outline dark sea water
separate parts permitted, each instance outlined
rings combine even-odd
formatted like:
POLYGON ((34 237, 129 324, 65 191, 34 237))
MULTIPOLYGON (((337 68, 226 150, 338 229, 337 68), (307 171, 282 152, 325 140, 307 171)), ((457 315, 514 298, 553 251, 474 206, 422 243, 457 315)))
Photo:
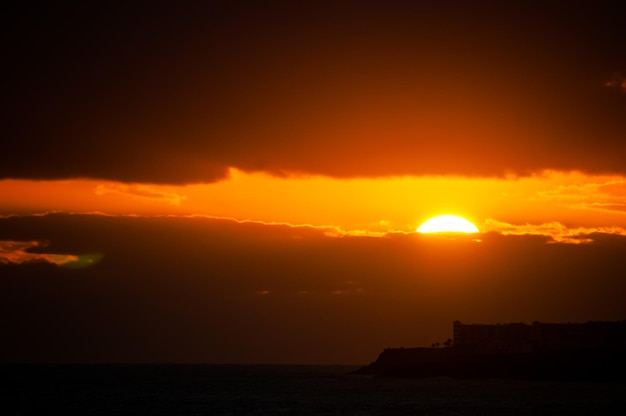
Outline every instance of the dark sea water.
POLYGON ((0 415, 82 414, 87 415, 622 415, 626 414, 626 383, 536 382, 508 380, 457 380, 448 378, 396 379, 346 374, 356 367, 321 366, 186 365, 1 365, 0 415))

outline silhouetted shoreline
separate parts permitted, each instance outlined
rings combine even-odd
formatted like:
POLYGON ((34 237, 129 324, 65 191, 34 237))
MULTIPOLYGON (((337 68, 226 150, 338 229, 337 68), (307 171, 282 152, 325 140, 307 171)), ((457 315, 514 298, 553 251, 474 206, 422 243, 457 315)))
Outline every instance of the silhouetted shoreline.
POLYGON ((513 354, 497 353, 467 353, 457 352, 453 348, 435 349, 409 348, 405 349, 387 349, 381 353, 376 361, 357 370, 352 374, 367 374, 397 377, 429 377, 446 376, 456 378, 502 378, 536 380, 549 380, 604 381, 623 382, 626 369, 626 359, 622 350, 609 349, 587 350, 571 350, 542 353, 517 353, 513 354))
POLYGON ((445 376, 457 378, 503 378, 533 380, 550 380, 603 381, 622 382, 626 373, 626 322, 590 322, 582 324, 532 324, 465 325, 456 320, 454 324, 454 343, 445 348, 386 348, 375 361, 353 373, 400 377, 428 377, 445 376))

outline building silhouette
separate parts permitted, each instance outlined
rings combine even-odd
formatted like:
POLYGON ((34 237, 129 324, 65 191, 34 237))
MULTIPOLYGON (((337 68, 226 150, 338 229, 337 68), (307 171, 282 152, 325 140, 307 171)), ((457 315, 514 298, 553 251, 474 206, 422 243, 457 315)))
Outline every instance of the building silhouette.
POLYGON ((509 353, 546 352, 575 349, 626 349, 626 321, 608 322, 564 323, 544 323, 536 322, 532 324, 516 323, 494 324, 465 324, 456 320, 453 324, 453 348, 460 352, 485 353, 509 353))

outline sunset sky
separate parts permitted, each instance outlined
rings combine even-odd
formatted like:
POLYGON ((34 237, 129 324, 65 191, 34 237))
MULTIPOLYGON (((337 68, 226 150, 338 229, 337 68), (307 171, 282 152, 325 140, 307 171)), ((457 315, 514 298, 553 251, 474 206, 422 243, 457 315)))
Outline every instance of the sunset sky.
POLYGON ((626 319, 626 24, 626 15, 612 1, 345 1, 328 1, 78 2, 19 5, 3 17, 3 142, 0 154, 0 358, 2 362, 159 362, 365 364, 386 347, 428 346, 452 336, 452 322, 577 322, 626 319), (474 223, 481 232, 469 235, 418 234, 414 231, 427 219, 444 214, 458 215, 474 223))

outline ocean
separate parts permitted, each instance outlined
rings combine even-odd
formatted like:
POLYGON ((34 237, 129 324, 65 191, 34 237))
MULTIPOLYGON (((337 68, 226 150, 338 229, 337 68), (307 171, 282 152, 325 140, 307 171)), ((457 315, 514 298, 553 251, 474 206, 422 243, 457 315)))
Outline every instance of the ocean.
POLYGON ((86 415, 471 415, 626 415, 626 383, 545 382, 510 380, 458 380, 449 378, 399 379, 347 374, 357 367, 339 366, 231 365, 2 365, 1 372, 0 415, 82 414, 86 415))

